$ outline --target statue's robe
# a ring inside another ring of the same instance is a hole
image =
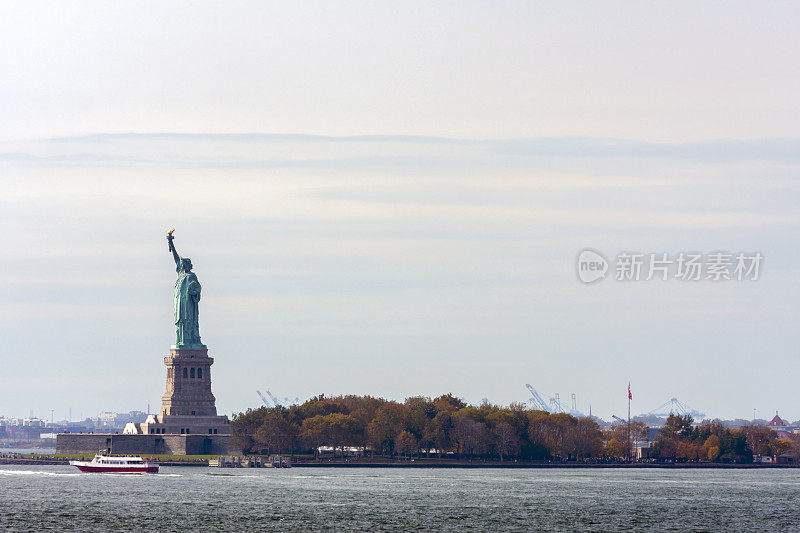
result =
[[[201,286],[195,274],[190,271],[184,271],[179,266],[177,279],[175,285],[174,317],[177,333],[177,345],[184,345],[201,344],[199,332],[199,305]]]

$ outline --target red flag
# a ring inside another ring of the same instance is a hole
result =
[[[631,400],[632,400],[632,394],[630,389],[630,385],[629,383],[628,390],[628,399]]]

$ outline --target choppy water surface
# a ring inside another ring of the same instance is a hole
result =
[[[800,492],[800,470],[637,470],[615,469],[590,470],[328,469],[323,468],[259,469],[162,468],[158,475],[82,474],[69,466],[0,466],[0,528],[14,530],[136,530],[173,531],[205,528],[218,531],[276,530],[285,531],[344,530],[382,531],[415,530],[459,531],[604,530],[800,530],[800,515],[796,509]]]

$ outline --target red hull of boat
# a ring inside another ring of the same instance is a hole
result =
[[[138,467],[126,466],[109,466],[105,467],[82,465],[75,465],[81,472],[92,473],[158,473],[159,466]]]

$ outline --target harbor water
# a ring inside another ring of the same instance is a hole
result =
[[[67,466],[0,466],[0,523],[5,531],[67,530],[230,531],[270,530],[275,531],[475,531],[760,530],[798,530],[800,517],[796,510],[800,493],[800,469],[736,470],[702,469],[679,470],[667,469],[372,469],[367,468],[217,469],[198,467],[163,467],[157,475],[113,474],[82,474]]]

